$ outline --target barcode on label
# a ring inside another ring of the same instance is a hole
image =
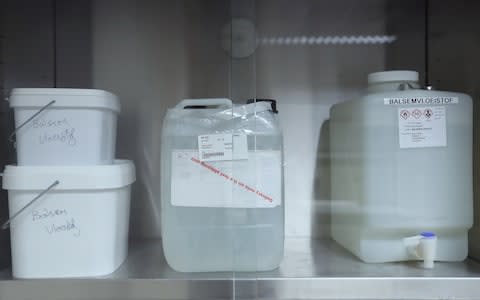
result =
[[[198,135],[199,159],[202,161],[220,161],[233,160],[248,159],[248,149],[247,136],[244,134],[236,134],[226,133],[224,134]]]
[[[223,152],[213,152],[211,153],[202,153],[202,159],[209,159],[207,158],[222,156],[222,157],[226,154]]]

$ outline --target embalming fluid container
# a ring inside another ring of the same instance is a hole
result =
[[[233,105],[229,99],[186,99],[168,111],[164,120],[162,136],[161,196],[162,234],[164,252],[168,263],[175,270],[187,272],[232,271],[255,271],[275,269],[283,258],[284,230],[282,133],[278,124],[274,101],[257,101],[244,105]]]
[[[368,78],[368,90],[365,96],[356,100],[334,105],[331,110],[331,176],[332,205],[331,234],[336,241],[366,262],[383,262],[413,260],[424,260],[425,266],[433,264],[433,260],[444,261],[460,261],[466,258],[468,246],[467,233],[472,224],[472,99],[465,94],[420,88],[416,71],[390,71],[370,74]]]

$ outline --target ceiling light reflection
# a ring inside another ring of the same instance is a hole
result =
[[[397,37],[394,35],[363,35],[355,36],[303,36],[281,37],[262,37],[257,39],[258,45],[271,46],[295,46],[318,45],[359,45],[382,44],[390,44],[396,41]]]

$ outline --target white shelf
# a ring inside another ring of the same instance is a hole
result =
[[[279,269],[270,272],[246,273],[178,273],[169,268],[164,259],[160,240],[145,240],[132,242],[128,260],[114,274],[100,278],[27,280],[13,280],[8,269],[0,273],[0,299],[172,299],[411,299],[480,299],[480,264],[470,260],[460,263],[437,263],[434,270],[424,270],[415,263],[364,264],[333,242],[328,240],[287,239],[285,257]]]

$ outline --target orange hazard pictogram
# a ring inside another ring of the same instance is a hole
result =
[[[412,113],[413,116],[417,119],[418,119],[423,115],[421,111],[419,109],[415,109]]]
[[[407,110],[403,110],[400,112],[400,116],[404,119],[407,120],[409,118],[410,114],[411,113]]]
[[[433,111],[431,109],[427,108],[426,110],[425,108],[424,114],[426,118],[430,119],[433,115]]]

